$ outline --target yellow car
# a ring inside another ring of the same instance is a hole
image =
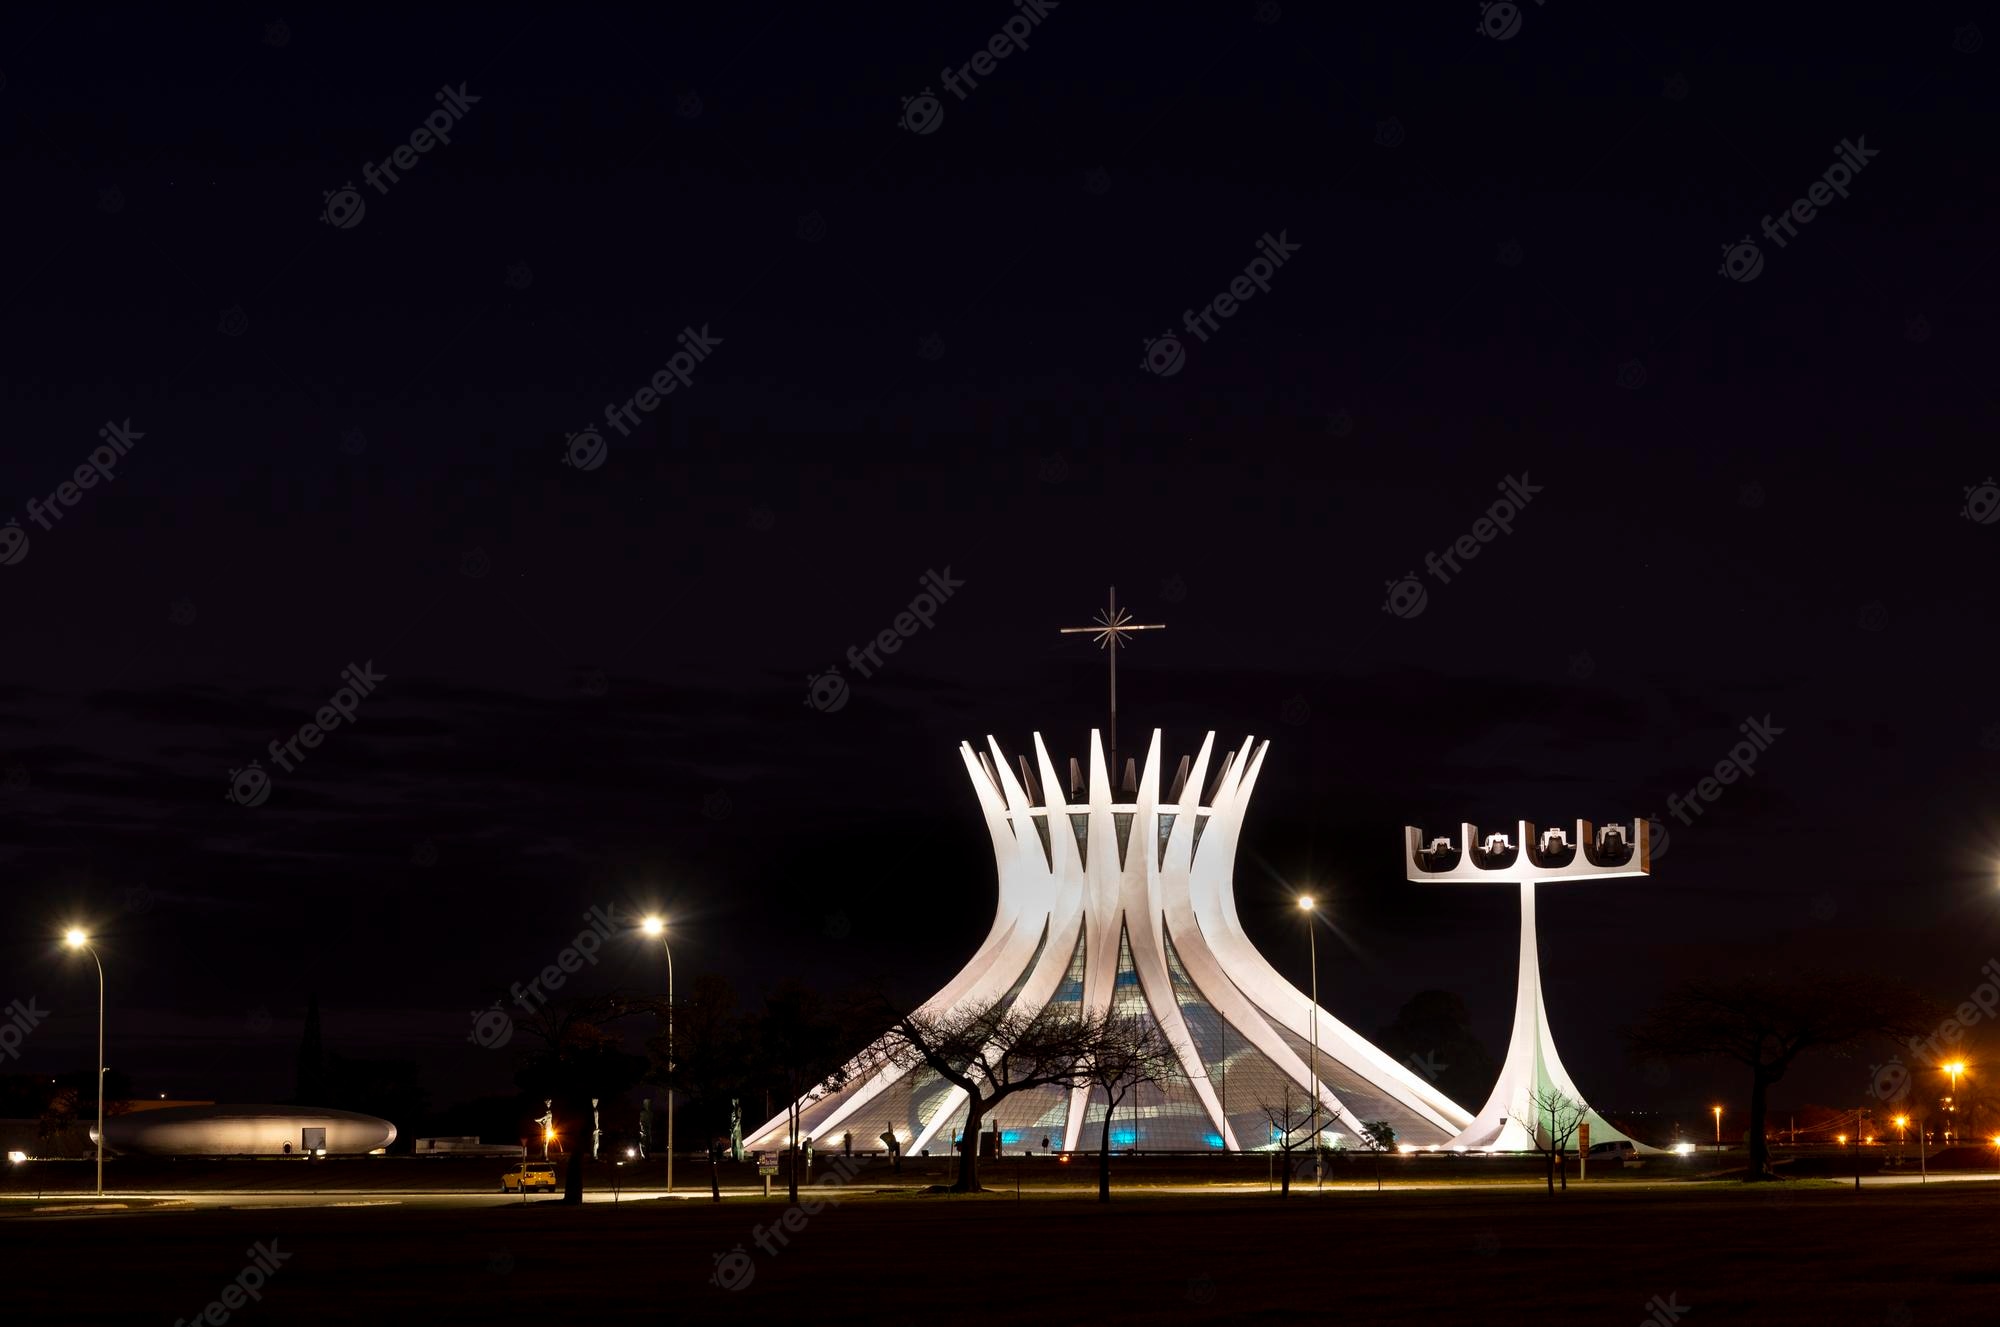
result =
[[[518,1169],[504,1173],[501,1182],[501,1193],[524,1192],[537,1189],[554,1191],[557,1186],[556,1169],[553,1163],[524,1163]]]

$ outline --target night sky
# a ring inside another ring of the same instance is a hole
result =
[[[1167,758],[1272,738],[1236,863],[1243,921],[1283,971],[1306,980],[1295,889],[1317,892],[1343,942],[1321,943],[1324,1004],[1370,1035],[1422,989],[1458,992],[1496,1055],[1512,1016],[1515,893],[1405,883],[1400,830],[1660,817],[1655,878],[1547,889],[1540,913],[1555,1036],[1577,1081],[1606,1107],[1702,1108],[1738,1071],[1632,1064],[1617,1033],[1675,980],[1704,973],[1860,964],[1959,1002],[2000,949],[2000,701],[1991,692],[2000,552],[1994,145],[2000,18],[1918,5],[1839,13],[1551,5],[1049,4],[974,87],[955,72],[1028,5],[970,4],[306,12],[24,9],[5,15],[0,123],[10,173],[0,533],[0,995],[56,1011],[0,1073],[88,1070],[97,992],[55,936],[77,918],[99,933],[111,985],[111,1060],[147,1096],[282,1099],[310,992],[334,1053],[421,1060],[434,1103],[510,1089],[511,1056],[467,1043],[471,1015],[554,960],[593,905],[670,914],[679,979],[722,973],[751,1001],[780,979],[927,995],[973,953],[992,915],[993,859],[956,747],[965,738],[1081,756],[1104,715],[1103,655],[1075,636],[1114,584],[1150,632],[1120,667],[1125,750],[1162,728]],[[963,586],[867,678],[846,661],[946,569]],[[1689,825],[1668,813],[1765,715],[1781,734]],[[383,679],[286,772],[269,754],[334,698],[351,663]],[[1781,1085],[1774,1102],[1856,1103],[1871,1066],[1822,1060]],[[1266,235],[1297,247],[1202,340],[1186,324],[1258,262]],[[585,985],[660,988],[656,948],[616,943]],[[1510,477],[1537,490],[1503,535],[1473,533]],[[1762,228],[1840,167],[1845,191],[1770,238]],[[449,138],[381,173],[431,115]],[[846,702],[824,712],[807,681],[838,665]],[[1425,567],[1464,536],[1479,550],[1445,581]],[[673,394],[609,422],[661,373]],[[114,477],[59,491],[97,453]]]

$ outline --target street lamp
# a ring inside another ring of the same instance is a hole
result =
[[[668,980],[667,993],[667,1051],[668,1087],[666,1157],[666,1190],[671,1193],[673,1186],[675,1101],[674,1096],[674,1053],[673,1020],[674,993],[673,970],[670,945],[666,937],[666,921],[659,916],[649,915],[642,920],[641,929],[647,936],[660,938],[666,959]]]
[[[1722,1142],[1722,1137],[1720,1129],[1720,1118],[1722,1111],[1721,1105],[1717,1105],[1712,1108],[1715,1121],[1715,1132],[1716,1142],[1719,1148]]]
[[[68,948],[88,950],[96,964],[100,982],[97,1077],[96,1081],[97,1113],[96,1146],[96,1190],[98,1197],[103,1195],[103,1165],[104,1131],[103,1115],[105,1084],[104,1050],[105,1042],[105,982],[101,957],[91,944],[89,935],[80,928],[72,927],[65,932],[64,941]]]
[[[1317,1070],[1317,984],[1315,908],[1315,900],[1310,895],[1297,898],[1297,905],[1306,916],[1309,939],[1309,949],[1311,972],[1311,1007],[1309,1015],[1311,1047],[1312,1136],[1314,1152],[1316,1186],[1323,1188],[1323,1163],[1321,1155],[1318,1117],[1319,1105]]]

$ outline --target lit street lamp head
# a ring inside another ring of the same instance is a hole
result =
[[[663,934],[666,928],[666,923],[661,917],[649,915],[642,920],[641,929],[647,936],[659,936]]]
[[[1302,896],[1297,899],[1297,906],[1303,911],[1311,911],[1315,905],[1315,901],[1313,897],[1309,896]]]
[[[72,927],[65,932],[64,941],[67,947],[74,949],[81,949],[88,943],[89,937],[82,929]]]

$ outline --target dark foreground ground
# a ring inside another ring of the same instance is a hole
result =
[[[255,1241],[289,1256],[227,1320],[236,1323],[460,1322],[465,1323],[700,1322],[936,1324],[940,1321],[1069,1324],[1293,1321],[1304,1315],[1344,1322],[1881,1324],[1887,1327],[2000,1321],[2000,1184],[1969,1182],[1861,1192],[1825,1181],[1746,1189],[1733,1185],[1612,1186],[1550,1198],[1536,1190],[1336,1191],[1287,1199],[1131,1194],[1104,1208],[1082,1197],[934,1197],[850,1192],[776,1239],[787,1207],[780,1201],[648,1202],[566,1208],[552,1201],[432,1208],[401,1204],[360,1207],[173,1209],[70,1216],[12,1198],[0,1212],[7,1323],[193,1322],[242,1272]]]

